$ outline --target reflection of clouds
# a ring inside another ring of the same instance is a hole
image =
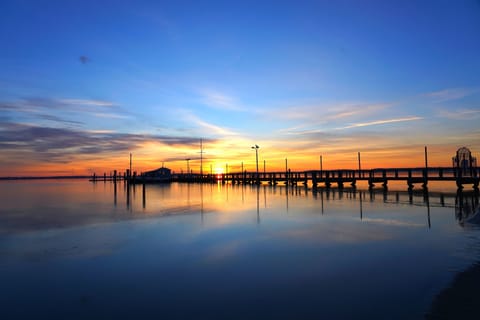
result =
[[[392,226],[407,227],[425,227],[425,225],[423,224],[415,223],[404,221],[390,219],[374,218],[370,218],[366,217],[368,218],[363,218],[362,221],[366,222],[379,224]]]
[[[234,257],[238,255],[238,251],[245,245],[246,240],[236,239],[225,243],[215,244],[208,248],[206,250],[203,255],[203,263],[214,263]]]
[[[100,202],[93,204],[89,203],[88,195],[84,199],[80,194],[76,200],[77,205],[73,209],[70,204],[53,206],[48,202],[69,198],[68,193],[61,193],[55,197],[51,196],[47,190],[38,196],[45,196],[45,200],[34,199],[30,194],[30,205],[34,204],[36,208],[33,212],[26,201],[26,207],[17,204],[13,198],[11,202],[5,202],[6,212],[1,212],[0,217],[0,234],[17,234],[41,231],[56,232],[63,230],[86,226],[95,228],[125,221],[142,220],[164,217],[198,215],[202,210],[204,214],[217,212],[221,208],[206,204],[202,207],[199,202],[194,201],[190,204],[175,202],[166,203],[152,201],[157,196],[153,193],[147,197],[147,210],[142,209],[142,196],[133,198],[133,190],[131,190],[130,209],[128,213],[122,209],[112,210],[109,206]],[[122,193],[122,189],[118,188],[117,203],[124,203],[126,195]],[[29,198],[28,194],[24,193],[24,199]],[[20,209],[8,209],[16,206]],[[53,189],[48,191],[55,192]]]
[[[17,260],[42,261],[55,259],[74,258],[91,258],[109,255],[119,250],[128,240],[124,236],[118,237],[108,232],[104,227],[98,228],[89,226],[87,230],[82,228],[63,230],[53,230],[34,232],[19,235],[15,237],[15,241],[10,241],[4,242],[0,247],[0,255],[5,262],[10,259]]]
[[[190,184],[150,185],[146,186],[146,208],[142,207],[142,188],[131,189],[130,211],[120,204],[125,204],[126,191],[120,183],[117,189],[117,205],[113,211],[113,184],[105,183],[91,184],[85,181],[71,182],[22,182],[3,185],[2,189],[5,199],[0,217],[0,237],[18,236],[28,238],[28,234],[35,234],[41,230],[54,239],[62,231],[73,230],[77,227],[87,229],[113,228],[125,221],[172,217],[161,221],[182,222],[180,216],[189,216],[188,221],[202,222],[202,226],[189,232],[185,241],[191,245],[213,237],[218,240],[203,247],[207,261],[218,261],[230,257],[253,241],[279,241],[303,243],[356,243],[387,240],[392,238],[388,226],[406,230],[426,226],[411,220],[411,216],[394,215],[380,218],[364,217],[361,222],[356,215],[358,208],[358,197],[354,200],[346,190],[341,197],[335,189],[322,199],[327,209],[325,217],[320,215],[320,194],[315,198],[305,193],[289,192],[289,214],[285,210],[285,187],[264,187],[266,207],[260,206],[261,221],[267,227],[259,239],[257,233],[244,234],[256,223],[257,193],[255,187]],[[36,258],[44,256],[75,256],[105,254],[116,245],[110,241],[99,241],[96,250],[90,238],[85,240],[86,246],[67,237],[67,242],[58,244],[47,238],[40,238],[29,242],[41,244],[26,245],[19,251],[21,255]],[[408,206],[409,210],[424,210],[423,205],[423,194],[413,195],[413,206],[409,204],[409,193],[391,193],[399,196],[397,200],[389,196],[390,200]],[[383,197],[378,196],[364,202],[364,208],[376,208],[374,202],[381,202],[381,208],[385,206]],[[0,246],[1,253],[14,256],[16,248],[8,248],[5,244]],[[430,204],[438,203],[438,195],[430,195]],[[42,246],[49,248],[45,253],[36,250]],[[441,201],[448,205],[451,201],[447,197]],[[96,235],[96,239],[104,239]]]
[[[310,241],[316,243],[334,242],[335,243],[355,243],[387,240],[391,238],[391,236],[384,232],[377,231],[372,233],[370,229],[363,229],[356,225],[351,225],[351,226],[344,224],[340,227],[329,225],[324,225],[320,224],[316,226],[303,226],[299,228],[286,230],[270,234],[271,238],[280,238],[286,240]]]
[[[378,230],[374,232],[368,228],[359,228],[358,224],[353,225],[343,224],[340,226],[335,226],[319,223],[320,224],[295,225],[295,223],[288,223],[283,226],[281,230],[269,231],[259,234],[251,234],[248,228],[239,233],[236,231],[229,234],[227,239],[219,239],[215,237],[219,242],[206,247],[201,253],[202,258],[201,263],[217,263],[229,260],[239,255],[242,250],[253,250],[252,244],[264,248],[272,245],[282,247],[287,243],[292,246],[315,245],[319,245],[358,244],[370,242],[379,242],[391,239],[392,235],[387,233],[386,231]],[[225,229],[225,226],[215,227],[197,232],[193,237],[189,239],[189,243],[202,242],[214,235]]]

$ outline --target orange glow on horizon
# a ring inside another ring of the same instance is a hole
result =
[[[322,166],[323,170],[344,169],[358,169],[358,152],[353,152],[323,153],[311,151],[307,153],[293,152],[282,150],[259,150],[259,171],[263,173],[264,167],[267,172],[278,171],[284,172],[287,158],[287,168],[293,171],[314,170],[320,170],[320,155],[322,155]],[[39,176],[62,175],[90,175],[94,173],[98,175],[109,174],[115,170],[122,175],[129,167],[129,154],[122,155],[117,154],[99,159],[93,159],[86,157],[79,157],[67,163],[44,162],[27,165],[18,165],[11,167],[9,171],[1,171],[0,176]],[[384,150],[367,151],[361,152],[361,169],[400,167],[423,167],[425,163],[423,147],[414,149]],[[203,159],[203,173],[223,174],[228,166],[228,172],[241,172],[243,163],[243,169],[249,172],[256,171],[255,153],[248,153],[220,152],[212,148],[208,158]],[[145,149],[141,149],[133,152],[132,170],[138,174],[161,167],[162,163],[175,172],[186,172],[186,159],[175,159],[163,162],[160,157],[157,161],[154,156]],[[451,167],[451,160],[457,150],[450,147],[428,147],[428,167]],[[200,158],[189,159],[189,168],[194,173],[200,173]],[[197,150],[191,148],[190,153],[194,154]],[[471,150],[475,156],[475,150]]]

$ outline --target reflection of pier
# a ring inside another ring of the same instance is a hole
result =
[[[458,192],[456,197],[455,206],[455,216],[456,218],[462,226],[471,225],[473,224],[480,225],[480,211],[478,191],[474,193],[475,196],[470,195],[462,192]]]
[[[454,211],[456,219],[462,227],[469,225],[480,225],[480,211],[479,200],[480,196],[478,191],[465,192],[461,190],[455,193],[433,192],[428,192],[427,188],[422,191],[413,192],[412,190],[406,191],[368,190],[344,189],[330,189],[326,188],[313,191],[313,197],[321,199],[321,205],[322,215],[324,212],[324,201],[351,199],[356,200],[357,198],[359,202],[360,220],[364,217],[363,206],[364,202],[372,202],[381,201],[388,204],[418,206],[427,208],[427,215],[428,227],[431,228],[430,208],[450,208]]]
[[[420,191],[396,191],[380,190],[332,189],[324,188],[313,192],[314,197],[326,200],[358,199],[362,201],[374,202],[379,201],[386,203],[401,205],[426,206],[432,207],[455,208],[460,205],[459,199],[471,199],[476,198],[478,203],[478,192],[464,192],[452,193]]]
[[[480,225],[479,202],[479,190],[465,191],[460,189],[456,192],[432,192],[427,189],[400,191],[390,191],[386,189],[373,189],[363,190],[355,188],[306,188],[302,186],[270,186],[265,184],[261,186],[254,184],[247,185],[237,184],[232,185],[228,184],[223,186],[219,183],[217,187],[211,184],[208,193],[211,201],[214,190],[223,190],[228,203],[229,192],[238,192],[241,202],[245,203],[245,190],[255,194],[257,223],[261,221],[261,211],[260,198],[263,194],[264,207],[267,208],[268,196],[272,197],[285,196],[285,204],[287,212],[296,210],[291,205],[290,200],[294,198],[307,198],[312,197],[317,201],[319,212],[328,214],[329,203],[348,200],[358,202],[360,219],[364,220],[368,213],[364,207],[369,203],[380,202],[397,206],[411,206],[426,207],[426,226],[431,227],[430,212],[432,208],[445,208],[450,209],[461,226],[471,225],[475,224]],[[180,206],[181,201],[172,203],[173,207],[167,206],[162,208],[158,213],[165,215],[184,213],[200,213],[202,217],[205,212],[212,212],[212,208],[206,210],[204,206],[209,207],[208,202],[204,204],[204,184],[177,184],[183,187],[186,203]],[[133,206],[144,212],[149,206],[149,194],[147,190],[151,190],[150,198],[155,194],[154,199],[158,203],[158,191],[166,192],[174,185],[146,185],[138,186],[141,193],[141,201],[135,201],[135,184],[124,183],[124,194],[126,202],[126,210],[131,211]],[[114,196],[114,204],[117,205],[117,188],[115,183],[113,188]],[[191,187],[198,191],[198,195],[192,196],[190,191]],[[192,197],[195,199],[192,204]]]

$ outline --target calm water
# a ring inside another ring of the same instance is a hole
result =
[[[428,310],[435,295],[450,284],[455,275],[480,260],[480,230],[472,217],[478,202],[478,195],[466,191],[459,197],[454,192],[446,193],[399,192],[336,190],[314,192],[301,188],[181,184],[137,186],[129,190],[122,184],[48,180],[0,182],[0,301],[2,318],[40,318],[51,319],[102,318],[275,319],[326,319],[357,318],[421,319]]]

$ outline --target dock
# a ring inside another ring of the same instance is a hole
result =
[[[480,168],[469,168],[465,170],[460,168],[442,167],[430,167],[428,168],[384,168],[353,170],[349,169],[295,171],[275,172],[237,172],[218,174],[175,173],[171,175],[171,180],[162,182],[198,183],[249,184],[290,185],[294,186],[302,184],[313,188],[323,187],[327,188],[336,187],[341,190],[347,185],[354,187],[360,182],[366,182],[369,188],[380,186],[387,189],[389,182],[396,181],[404,182],[409,190],[413,189],[415,185],[419,185],[423,188],[427,188],[430,181],[445,181],[455,183],[457,188],[461,189],[469,185],[478,191],[480,180]],[[142,184],[146,182],[141,175],[117,175],[115,170],[113,175],[93,176],[91,181],[126,181],[130,183]]]
[[[280,183],[287,185],[296,185],[301,184],[315,188],[322,186],[329,188],[335,185],[341,190],[348,183],[354,188],[358,182],[363,181],[368,183],[369,188],[374,188],[377,184],[387,189],[389,181],[404,181],[409,189],[413,189],[415,185],[421,184],[423,188],[427,187],[429,181],[447,181],[454,182],[459,190],[466,185],[471,185],[474,189],[478,189],[480,180],[480,172],[479,168],[469,168],[469,170],[465,170],[447,167],[432,167],[430,168],[380,168],[364,170],[350,170],[346,169],[326,170],[313,170],[294,172],[289,171],[283,172],[254,172],[232,173],[219,175],[218,179],[223,183],[240,184],[258,184],[267,183],[271,185],[276,185]]]
[[[360,153],[358,151],[358,169],[345,169],[323,170],[322,158],[320,154],[320,170],[291,171],[288,167],[287,157],[285,161],[285,171],[266,172],[264,159],[264,172],[259,172],[258,159],[258,144],[250,147],[255,150],[256,171],[245,171],[242,162],[241,171],[237,172],[228,172],[228,165],[226,165],[226,173],[213,174],[211,165],[210,174],[204,174],[201,156],[200,173],[193,173],[189,165],[190,158],[186,159],[187,163],[187,171],[183,173],[174,173],[162,163],[162,167],[138,175],[132,168],[132,156],[130,152],[130,167],[122,174],[114,170],[108,175],[98,176],[94,173],[91,181],[125,181],[131,184],[160,183],[170,182],[193,183],[211,183],[255,185],[265,184],[274,185],[280,184],[296,186],[302,184],[313,189],[320,187],[330,188],[334,186],[342,190],[347,183],[355,188],[358,182],[367,182],[369,190],[380,184],[386,190],[390,181],[398,181],[405,182],[409,190],[413,189],[415,185],[421,184],[422,188],[426,189],[430,181],[440,181],[456,183],[457,189],[463,189],[465,185],[471,185],[474,190],[478,191],[480,179],[480,169],[477,165],[477,160],[468,148],[460,147],[452,158],[452,167],[432,167],[428,165],[428,159],[427,146],[424,147],[425,165],[421,167],[409,168],[384,168],[362,169]],[[204,154],[202,140],[200,140],[200,155]]]

